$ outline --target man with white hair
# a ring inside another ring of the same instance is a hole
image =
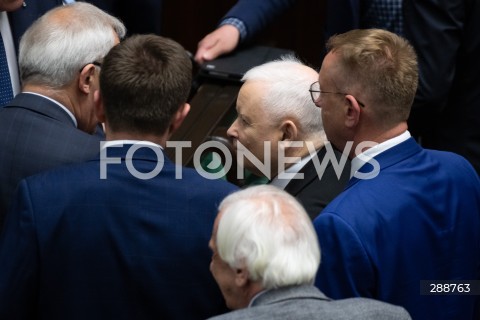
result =
[[[293,56],[284,56],[281,60],[272,61],[250,69],[243,77],[244,83],[240,89],[236,106],[237,118],[227,132],[235,147],[238,163],[256,175],[268,178],[271,184],[290,193],[300,201],[312,219],[337,195],[342,191],[348,180],[350,172],[350,165],[346,156],[342,157],[326,140],[320,109],[315,107],[308,90],[313,82],[317,81],[318,73],[313,69],[305,65]]]
[[[320,260],[320,251],[316,235],[309,217],[297,200],[287,193],[272,186],[264,185],[247,188],[229,195],[221,202],[209,245],[213,253],[210,269],[222,292],[228,308],[237,310],[212,319],[351,319],[410,319],[408,313],[402,308],[378,301],[364,298],[355,298],[333,301],[312,285]]]

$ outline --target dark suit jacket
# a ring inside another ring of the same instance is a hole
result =
[[[55,103],[43,97],[31,94],[20,93],[8,104],[0,110],[0,226],[19,180],[28,176],[62,164],[83,161],[92,158],[99,153],[100,137],[88,134],[77,129],[68,114]]]
[[[21,37],[28,27],[38,18],[46,12],[51,9],[59,5],[63,4],[63,0],[24,0],[25,5],[21,7],[15,11],[9,13],[9,21],[11,26],[12,34],[18,54],[18,46]]]
[[[407,312],[403,308],[370,299],[361,298],[357,298],[333,301],[327,297],[315,287],[306,285],[300,286],[285,287],[268,291],[255,298],[251,307],[240,309],[211,319],[214,320],[262,320],[281,319],[310,320],[314,319],[329,320],[407,320],[411,319]]]
[[[264,29],[273,19],[293,6],[297,0],[239,0],[228,12],[223,18],[235,17],[243,21],[247,28],[247,41],[255,35]],[[361,16],[362,12],[361,6],[362,6],[361,0],[327,0],[326,9],[327,9],[325,25],[325,29],[326,39],[333,34],[342,33],[362,26]]]
[[[342,169],[340,177],[338,178],[331,161],[326,158],[327,148],[323,147],[317,152],[318,164],[319,168],[318,171],[312,158],[299,172],[304,174],[304,179],[292,179],[287,185],[284,190],[297,198],[304,207],[312,220],[322,211],[324,207],[340,193],[344,188],[350,177],[350,162],[348,159],[345,165]],[[320,170],[320,166],[323,161],[329,161],[324,170]],[[340,159],[341,153],[335,150],[335,158],[337,161]],[[322,174],[321,178],[318,177]]]
[[[94,5],[120,19],[125,25],[129,35],[150,33],[161,34],[162,21],[162,17],[164,13],[163,6],[163,0],[142,0],[130,1],[108,0],[88,0],[88,2]]]
[[[208,245],[218,204],[227,194],[239,188],[222,180],[209,180],[202,177],[193,169],[177,167],[164,156],[164,162],[149,148],[141,148],[125,161],[130,144],[123,147],[109,147],[107,156],[86,162],[55,169],[24,180],[20,183],[18,201],[7,217],[4,232],[0,240],[0,319],[33,319],[33,313],[38,319],[60,320],[201,319],[225,312],[224,300],[209,270],[211,255]],[[155,172],[157,165],[160,172],[151,179],[138,179],[135,175]],[[103,169],[107,179],[100,179]],[[181,178],[176,178],[176,172],[181,173]],[[115,159],[122,159],[122,164],[117,163]]]
[[[404,0],[404,10],[405,28],[406,36],[415,48],[418,56],[420,77],[419,86],[412,109],[409,126],[413,134],[422,136],[422,144],[428,148],[453,151],[466,157],[474,166],[478,174],[480,174],[480,35],[480,1],[472,0],[451,0],[447,1],[435,0]]]
[[[239,0],[227,13],[222,20],[226,18],[233,17],[237,18],[243,21],[246,25],[248,34],[247,35],[249,39],[262,30],[277,16],[282,12],[286,11],[289,8],[297,1],[295,0],[264,0],[260,1],[256,0]]]
[[[327,295],[335,299],[359,296],[372,298],[402,306],[410,313],[413,319],[480,319],[474,316],[475,301],[480,303],[480,297],[472,295],[420,295],[421,280],[480,280],[480,180],[470,164],[463,158],[453,153],[422,149],[412,138],[381,153],[374,158],[379,164],[380,172],[375,178],[367,179],[352,178],[344,191],[331,202],[313,222],[318,234],[322,257],[316,284]]]

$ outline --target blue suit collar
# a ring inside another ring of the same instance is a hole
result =
[[[409,139],[383,152],[372,158],[378,163],[378,168],[380,171],[378,174],[383,170],[405,160],[422,151],[423,149],[413,138],[409,138]],[[376,166],[375,162],[366,162],[358,171],[362,174],[369,174],[374,172]],[[352,177],[349,181],[346,188],[347,189],[352,186],[360,180],[363,180],[356,177]]]

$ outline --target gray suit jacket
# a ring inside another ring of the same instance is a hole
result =
[[[328,298],[315,287],[306,285],[308,286],[295,286],[267,291],[256,298],[251,307],[237,310],[226,314],[211,318],[217,320],[231,320],[253,319],[257,320],[286,319],[292,319],[299,320],[303,319],[342,320],[350,319],[363,320],[373,320],[377,319],[388,320],[406,320],[411,318],[404,308],[371,299],[363,298],[352,298],[340,300],[332,300]]]

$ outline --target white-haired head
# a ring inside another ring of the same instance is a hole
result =
[[[260,282],[265,289],[269,289],[293,285],[312,284],[320,262],[320,251],[316,234],[310,219],[304,209],[296,199],[284,191],[272,186],[264,185],[247,188],[232,194],[225,198],[218,208],[221,216],[218,226],[215,242],[219,257],[232,268],[246,268],[252,281]]]
[[[82,67],[95,61],[101,60],[118,41],[126,35],[126,29],[121,21],[92,5],[84,2],[76,2],[71,4],[54,8],[35,21],[27,30],[21,39],[19,50],[19,66],[21,79],[23,84],[29,83],[57,89],[65,86],[75,79]]]
[[[304,140],[316,140],[320,137],[324,140],[326,139],[321,116],[321,109],[314,104],[310,96],[309,89],[311,84],[318,80],[318,72],[302,63],[300,60],[293,55],[286,55],[278,59],[255,67],[246,72],[242,79],[244,81],[258,81],[264,83],[264,89],[263,108],[268,115],[272,122],[281,121],[287,118],[294,119]]]

